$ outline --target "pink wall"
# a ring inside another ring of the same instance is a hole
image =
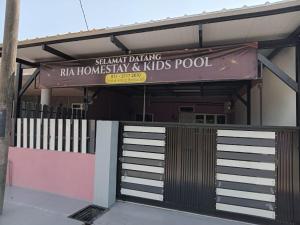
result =
[[[11,162],[11,169],[12,185],[27,188],[53,193],[73,198],[92,201],[93,197],[94,181],[94,175],[95,159],[94,155],[89,154],[73,153],[60,152],[47,150],[36,150],[11,147],[9,151],[9,159]]]

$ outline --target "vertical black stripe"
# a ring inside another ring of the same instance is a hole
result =
[[[36,137],[37,129],[37,119],[35,118],[33,119],[34,123],[33,136],[33,147],[36,148],[37,148],[36,144],[37,136]]]
[[[71,121],[70,126],[70,152],[74,152],[74,119],[69,120]]]
[[[82,119],[78,119],[78,152],[82,153],[80,152],[82,152],[81,146],[82,140]]]

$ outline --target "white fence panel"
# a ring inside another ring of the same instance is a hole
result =
[[[37,118],[39,119],[36,119],[36,149],[41,149],[41,119]]]
[[[45,119],[37,118],[17,118],[16,142],[16,146],[22,148],[40,149],[61,151],[79,153],[94,153],[94,148],[95,134],[95,129],[91,129],[94,125],[96,121],[92,121],[77,119],[51,119],[43,118]]]
[[[26,148],[28,148],[28,140],[27,142],[28,136],[28,131],[27,122],[27,118],[23,118],[23,146],[21,147]]]
[[[70,119],[66,119],[66,124],[65,131],[66,129],[65,136],[65,150],[66,152],[70,152],[71,136],[71,121]]]
[[[55,150],[55,141],[56,137],[55,135],[56,123],[56,119],[50,119],[50,136],[49,140],[50,138],[49,143],[50,143],[49,145],[49,149],[51,150]]]
[[[35,119],[31,118],[29,120],[30,127],[29,134],[29,146],[30,148],[34,148],[34,120]]]
[[[78,119],[74,119],[76,120],[73,120],[73,152],[77,153],[78,152],[79,138],[79,123]]]
[[[22,126],[22,122],[21,118],[18,118],[17,121],[17,147],[20,148],[21,146],[22,131],[21,130]]]
[[[63,119],[58,119],[58,149],[56,150],[61,151],[63,150]]]
[[[43,149],[48,149],[48,139],[49,141],[48,134],[48,119],[43,119]]]

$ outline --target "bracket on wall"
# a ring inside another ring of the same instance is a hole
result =
[[[268,59],[264,56],[262,54],[258,53],[258,60],[274,74],[282,81],[293,90],[296,92],[298,92],[298,85],[296,81],[294,80],[277,66],[277,65],[274,64]]]
[[[42,47],[43,50],[48,52],[52,54],[57,56],[66,60],[75,60],[77,59],[64,53],[56,49],[45,44],[43,44]]]
[[[116,36],[112,35],[111,37],[110,35],[110,39],[112,43],[126,54],[129,54],[130,52],[130,50],[119,40]]]

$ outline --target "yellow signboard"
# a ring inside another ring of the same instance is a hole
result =
[[[123,73],[107,74],[105,78],[105,83],[108,84],[124,84],[139,83],[143,83],[146,81],[147,77],[147,76],[146,72],[133,72],[131,73]]]

